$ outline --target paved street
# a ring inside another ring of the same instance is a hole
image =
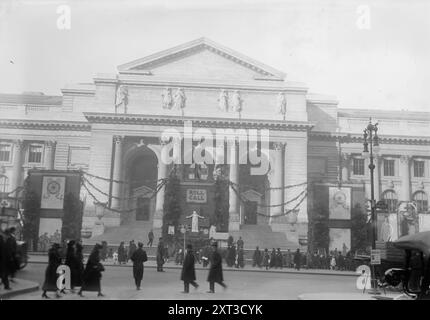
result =
[[[106,296],[102,298],[97,298],[95,292],[84,292],[85,299],[163,299],[170,300],[193,299],[197,300],[222,299],[230,300],[239,299],[291,299],[296,300],[300,294],[323,292],[356,293],[355,284],[356,278],[348,276],[297,274],[263,272],[231,271],[224,271],[224,277],[229,288],[225,291],[220,287],[216,287],[216,294],[207,294],[208,284],[206,280],[208,270],[196,270],[197,281],[200,285],[198,290],[191,289],[188,295],[182,294],[183,286],[180,280],[180,269],[168,269],[163,273],[159,273],[153,268],[145,268],[142,291],[135,291],[132,275],[132,269],[128,267],[121,267],[107,266],[103,275],[102,284],[103,292]],[[34,281],[42,284],[46,265],[39,263],[30,263],[25,269],[19,272],[18,277],[22,279]],[[13,299],[40,299],[41,291],[18,296]],[[83,299],[74,294],[67,294],[61,299]]]

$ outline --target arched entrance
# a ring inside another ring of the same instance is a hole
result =
[[[154,194],[157,188],[158,172],[158,159],[156,153],[147,146],[144,145],[130,151],[126,156],[126,173],[125,180],[129,182],[125,187],[124,193],[126,198],[124,205],[125,210],[133,210],[124,217],[123,221],[131,223],[137,221],[151,221],[153,218],[155,210],[156,200]]]

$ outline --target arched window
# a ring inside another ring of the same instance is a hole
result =
[[[424,213],[428,211],[428,200],[427,195],[425,192],[421,191],[416,191],[413,196],[413,200],[415,203],[416,204],[418,213]]]
[[[9,183],[9,178],[3,175],[1,176],[0,177],[0,193],[4,192],[3,193],[8,191]]]
[[[388,208],[388,212],[397,212],[397,202],[398,202],[396,193],[395,192],[391,190],[388,190],[384,192],[382,196],[383,201],[385,202]]]

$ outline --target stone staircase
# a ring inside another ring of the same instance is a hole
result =
[[[135,243],[142,242],[146,245],[148,241],[148,233],[152,228],[154,235],[154,239],[153,246],[158,246],[158,240],[161,236],[161,229],[153,229],[153,225],[152,222],[146,221],[133,221],[133,223],[127,223],[120,226],[114,227],[107,227],[102,235],[97,236],[87,239],[83,240],[84,246],[92,246],[103,241],[107,242],[109,246],[118,247],[121,242],[124,241],[125,246],[128,246],[129,241],[134,240]]]
[[[244,242],[244,246],[245,250],[254,250],[257,245],[259,248],[264,250],[266,247],[270,251],[272,248],[284,250],[296,250],[299,246],[292,242],[287,240],[285,233],[279,232],[273,232],[269,225],[242,225],[239,231],[230,232],[236,242],[241,236]]]

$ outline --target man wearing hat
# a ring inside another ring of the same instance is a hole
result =
[[[130,258],[132,260],[133,264],[133,274],[135,281],[137,291],[138,290],[140,290],[141,283],[143,276],[144,271],[144,267],[143,263],[147,261],[147,255],[145,251],[143,249],[143,243],[139,241],[138,245],[138,249],[134,251]]]
[[[209,272],[207,280],[209,282],[210,286],[208,293],[214,293],[215,291],[215,283],[217,283],[223,287],[225,290],[227,287],[224,282],[222,268],[222,258],[220,254],[217,249],[218,246],[216,241],[212,244],[213,252],[211,258],[211,263]]]
[[[198,289],[198,284],[194,281],[196,280],[195,269],[195,260],[194,253],[192,249],[192,245],[188,243],[185,258],[183,264],[181,276],[181,280],[184,281],[184,289],[183,293],[189,293],[189,285],[191,284],[194,288]]]

